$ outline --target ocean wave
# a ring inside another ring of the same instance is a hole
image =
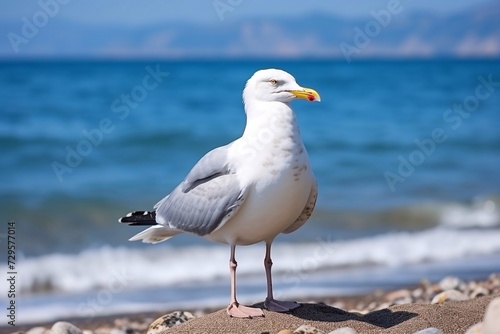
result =
[[[18,265],[20,276],[20,291],[24,294],[41,292],[48,293],[58,292],[73,293],[88,291],[117,285],[130,289],[165,286],[172,286],[189,283],[213,282],[228,276],[227,263],[230,249],[226,246],[195,246],[173,247],[166,244],[145,248],[105,247],[85,250],[76,255],[54,254],[24,258]],[[314,242],[302,243],[276,243],[273,247],[274,272],[278,275],[350,267],[377,266],[396,267],[421,263],[457,260],[470,256],[492,255],[500,252],[500,229],[452,230],[441,228],[434,228],[427,231],[390,233],[370,237],[339,241],[334,241],[334,235],[325,235]],[[238,275],[244,277],[263,275],[263,244],[250,247],[238,247],[236,256],[239,262]]]
[[[442,206],[440,210],[440,216],[439,223],[445,226],[461,228],[468,227],[491,227],[500,225],[500,210],[499,212],[500,204],[497,198],[478,198],[468,205],[460,205],[455,203]]]
[[[379,209],[367,210],[345,210],[323,207],[320,202],[311,218],[322,226],[331,226],[332,222],[338,226],[356,226],[369,229],[374,226],[378,226],[402,229],[418,230],[441,226],[449,229],[478,228],[491,228],[500,226],[500,197],[495,195],[477,197],[467,202],[427,202],[394,206],[384,210]]]

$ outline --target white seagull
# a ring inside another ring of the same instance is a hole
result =
[[[267,244],[264,262],[267,281],[267,297],[263,305],[270,311],[285,312],[300,306],[295,302],[274,300],[273,295],[271,269],[271,245],[277,234],[293,232],[302,226],[312,214],[317,198],[317,184],[300,133],[295,114],[290,105],[291,101],[297,98],[320,102],[320,96],[315,90],[299,86],[293,76],[284,71],[276,69],[258,70],[247,82],[242,95],[247,121],[243,135],[227,145],[214,149],[201,158],[185,178],[173,191],[154,206],[154,211],[134,211],[118,221],[132,225],[153,225],[132,237],[130,241],[139,240],[148,243],[158,243],[184,232],[192,233],[213,241],[228,244],[231,248],[230,258],[231,294],[227,312],[232,317],[250,318],[264,315],[261,309],[241,305],[236,299],[236,270],[235,245],[250,245],[263,241]]]

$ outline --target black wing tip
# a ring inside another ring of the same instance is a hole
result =
[[[129,213],[125,216],[120,218],[118,222],[127,224],[130,226],[146,226],[157,225],[156,220],[156,215],[155,211],[135,211]]]

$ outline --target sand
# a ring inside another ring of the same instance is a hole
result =
[[[447,277],[434,284],[424,280],[418,285],[393,291],[385,291],[379,290],[372,293],[360,296],[331,297],[317,298],[312,302],[302,303],[300,307],[288,313],[280,313],[264,311],[265,317],[257,317],[253,319],[239,319],[229,317],[224,309],[218,310],[189,310],[198,315],[202,315],[197,318],[187,311],[140,313],[97,317],[88,323],[85,319],[59,319],[70,322],[90,334],[145,334],[155,319],[162,317],[151,334],[188,333],[262,333],[275,334],[285,329],[292,331],[303,325],[310,325],[326,333],[342,327],[349,327],[365,334],[384,333],[412,333],[435,326],[444,333],[463,334],[473,325],[482,321],[488,304],[495,298],[499,298],[496,309],[492,314],[493,328],[500,328],[500,275],[492,274],[486,279],[465,282],[455,277]],[[51,322],[12,327],[8,326],[0,326],[0,333],[26,332],[31,329],[35,330],[29,334],[50,334]],[[256,307],[264,307],[260,302]],[[176,324],[173,328],[165,328]],[[168,319],[168,325],[163,322]]]
[[[500,297],[500,293],[465,301],[452,301],[440,304],[408,304],[395,306],[363,315],[358,313],[352,313],[336,308],[321,304],[307,303],[289,313],[280,313],[264,311],[265,317],[249,319],[239,319],[228,317],[224,309],[187,322],[162,332],[162,334],[179,333],[188,333],[193,334],[200,333],[268,333],[273,334],[285,329],[293,330],[304,324],[308,324],[326,332],[348,326],[364,334],[393,333],[413,333],[426,328],[435,327],[447,334],[465,333],[468,328],[482,320],[486,308],[490,301],[496,297]],[[254,306],[262,307],[261,303]]]

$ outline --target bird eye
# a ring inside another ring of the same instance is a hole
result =
[[[273,86],[277,86],[278,82],[278,80],[274,79],[270,79],[269,81]]]

